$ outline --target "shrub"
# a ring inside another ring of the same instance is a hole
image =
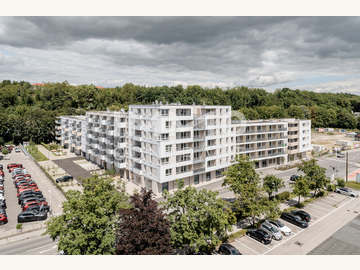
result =
[[[16,226],[17,231],[18,230],[21,230],[23,225],[24,224],[18,223]]]
[[[7,155],[9,152],[7,148],[5,147],[2,148],[2,153],[3,155]]]
[[[316,195],[316,197],[322,197],[326,195],[326,191],[322,190],[320,190]]]
[[[345,183],[344,179],[340,178],[338,178],[336,179],[337,183],[337,186],[341,187],[345,187]]]
[[[285,201],[290,199],[290,192],[286,191],[285,191],[283,192],[282,192],[276,195],[275,198],[280,201]]]
[[[336,190],[336,185],[332,184],[328,184],[327,187],[327,191],[332,192]]]

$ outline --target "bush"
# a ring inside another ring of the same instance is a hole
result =
[[[21,230],[23,225],[24,224],[18,223],[16,226],[17,231],[18,230]]]
[[[330,184],[328,185],[327,186],[327,191],[332,192],[336,190],[336,185]]]
[[[316,197],[322,197],[326,195],[327,194],[326,191],[322,190],[320,190],[316,195]]]
[[[2,153],[3,155],[7,155],[9,152],[7,148],[5,147],[2,148]]]
[[[337,183],[337,186],[341,187],[345,187],[345,183],[344,179],[340,178],[338,178],[336,179]]]
[[[286,191],[285,191],[283,192],[282,192],[276,195],[275,198],[280,201],[285,201],[290,199],[290,192]]]

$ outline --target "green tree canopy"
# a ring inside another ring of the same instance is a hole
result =
[[[263,182],[263,186],[264,190],[268,193],[270,199],[273,193],[278,192],[280,188],[284,187],[284,181],[280,178],[277,177],[273,175],[268,175],[264,177]]]
[[[47,232],[53,240],[58,239],[58,249],[70,255],[86,255],[115,254],[115,223],[117,219],[117,215],[120,209],[129,207],[128,198],[123,187],[120,192],[115,189],[112,183],[112,179],[100,178],[95,176],[83,181],[83,193],[76,191],[68,191],[66,194],[66,200],[63,204],[63,214],[52,218],[47,223]]]
[[[180,250],[188,254],[195,254],[199,252],[203,252],[210,255],[214,250],[227,236],[227,232],[231,230],[233,224],[235,224],[236,219],[230,208],[227,208],[225,202],[221,199],[217,198],[217,193],[203,189],[199,191],[192,187],[181,188],[172,194],[165,192],[164,195],[165,201],[164,205],[170,222],[171,230],[171,237],[172,245],[175,249]]]

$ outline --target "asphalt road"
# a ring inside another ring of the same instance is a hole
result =
[[[307,254],[314,255],[360,255],[360,215],[355,218],[318,246],[309,253]]]
[[[88,178],[92,176],[89,171],[86,170],[74,162],[75,161],[83,158],[81,157],[77,157],[73,158],[70,158],[54,160],[52,161],[55,163],[64,170],[65,170],[65,172],[72,176],[78,181],[81,183],[81,179],[83,179]]]
[[[28,239],[11,242],[4,245],[0,246],[0,255],[54,255],[58,254],[56,242],[55,242],[48,236],[36,236]]]

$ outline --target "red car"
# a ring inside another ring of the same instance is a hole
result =
[[[39,192],[40,190],[38,188],[32,187],[30,188],[19,189],[17,193],[17,197],[19,197],[22,192],[32,190],[36,192]]]
[[[29,184],[24,183],[24,184],[19,185],[17,188],[18,190],[22,189],[31,188],[38,188],[38,187],[35,183]]]
[[[1,169],[0,172],[0,176],[4,176],[4,173]]]
[[[0,214],[0,224],[6,224],[8,221],[7,216],[3,214]]]
[[[32,202],[27,202],[23,207],[23,211],[24,211],[28,210],[26,209],[32,206],[39,205],[39,206],[43,205],[44,206],[48,206],[48,203],[45,201],[30,201]]]
[[[8,168],[10,173],[10,169],[15,168],[23,168],[22,164],[12,163],[7,165],[7,170]]]

